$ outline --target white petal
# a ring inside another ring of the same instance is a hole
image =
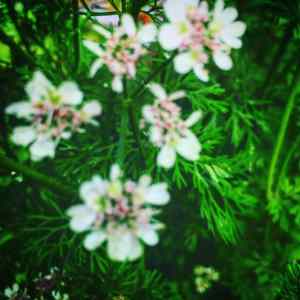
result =
[[[148,225],[140,226],[137,233],[139,238],[143,240],[147,245],[152,246],[156,245],[159,241],[159,238],[157,233],[151,225],[150,224]]]
[[[134,36],[136,33],[136,27],[133,18],[128,14],[124,14],[121,19],[121,24],[125,31],[128,36]]]
[[[74,231],[79,233],[87,230],[91,227],[96,218],[95,214],[91,211],[90,214],[87,213],[84,215],[73,217],[70,222],[70,228]]]
[[[103,50],[101,48],[98,44],[98,43],[92,41],[86,40],[83,41],[84,46],[90,50],[90,51],[99,56],[101,56],[103,54]]]
[[[186,95],[185,91],[177,91],[173,93],[171,95],[170,93],[169,100],[173,101],[179,99],[184,98]]]
[[[95,202],[96,201],[106,193],[107,188],[107,184],[105,180],[104,180],[99,176],[94,176],[91,181],[87,181],[81,184],[79,194],[80,192],[80,196],[88,205],[92,206]]]
[[[155,41],[156,36],[157,32],[157,29],[155,25],[151,23],[144,26],[139,30],[138,34],[138,38],[141,43],[144,44],[150,43]]]
[[[111,37],[111,33],[107,30],[101,26],[97,25],[95,25],[94,24],[93,29],[101,35],[107,38],[107,39]]]
[[[101,16],[95,16],[95,18],[98,22],[102,24],[107,25],[117,26],[119,23],[119,16],[117,15],[106,15]],[[106,10],[105,12],[107,12]]]
[[[164,7],[164,11],[168,19],[173,22],[177,22],[185,19],[186,17],[186,10],[185,3],[181,0],[166,0],[163,6]]]
[[[166,92],[162,86],[156,83],[150,83],[148,86],[148,87],[152,93],[157,99],[164,100],[168,97],[167,96]]]
[[[100,231],[95,231],[88,234],[85,239],[84,242],[84,246],[86,249],[91,251],[94,250],[100,246],[105,241],[107,237],[105,233],[104,232],[99,230]]]
[[[223,41],[224,42],[229,46],[233,48],[238,49],[242,47],[242,43],[240,39],[235,37],[231,35],[229,35],[223,34],[221,38]]]
[[[198,160],[201,149],[201,148],[200,144],[196,136],[190,131],[189,130],[186,136],[186,137],[180,139],[176,146],[176,151],[183,157],[188,160],[193,161]]]
[[[92,64],[89,71],[89,75],[90,77],[94,77],[98,70],[102,67],[103,63],[102,59],[98,58],[100,59],[96,59]]]
[[[111,259],[119,261],[124,261],[128,259],[133,260],[137,258],[141,255],[143,250],[142,247],[136,237],[135,238],[131,232],[122,230],[118,230],[118,231],[108,236],[108,255],[109,255]]]
[[[145,196],[145,201],[148,203],[155,205],[164,205],[168,203],[170,199],[170,196],[167,190],[167,185],[164,183],[158,183],[150,186],[147,190],[147,192]]]
[[[196,76],[201,80],[205,82],[207,82],[209,80],[208,71],[205,69],[204,69],[202,64],[196,64],[193,68],[193,70]]]
[[[241,37],[245,32],[246,28],[246,24],[244,22],[238,21],[233,23],[232,23],[226,26],[223,31],[224,32],[228,35],[230,35],[234,37]]]
[[[122,176],[122,172],[118,164],[113,164],[110,171],[110,178],[113,182],[114,181],[118,179]]]
[[[188,72],[192,69],[194,61],[193,61],[191,56],[189,52],[185,52],[185,53],[178,54],[174,59],[174,67],[176,72],[180,74],[184,74]]]
[[[221,15],[224,9],[224,1],[222,0],[217,0],[215,4],[213,16],[215,17],[213,18],[219,18]]]
[[[143,187],[148,187],[150,185],[152,180],[151,176],[147,175],[142,175],[139,179],[139,183],[138,181],[139,185],[141,185]]]
[[[65,82],[63,82],[58,88],[58,90],[57,90],[60,96],[63,103],[66,104],[73,105],[77,105],[81,103],[83,98],[83,94],[80,90],[78,86],[75,82],[67,81]]]
[[[78,232],[82,232],[89,229],[91,225],[92,225],[96,218],[96,213],[86,205],[76,205],[69,208],[66,213],[72,218],[70,222],[70,227],[73,231]]]
[[[162,147],[157,157],[157,165],[169,169],[167,168],[171,168],[174,165],[176,157],[176,153],[174,149],[174,148],[171,147],[166,145]]]
[[[177,48],[178,48],[182,41],[182,38],[178,31],[176,26],[171,24],[163,24],[160,29],[158,37],[159,42],[164,49],[168,51],[174,50]]]
[[[131,237],[130,244],[130,251],[128,256],[128,260],[131,261],[133,261],[139,258],[143,253],[143,247],[139,241],[138,238],[132,235]]]
[[[199,110],[194,112],[186,119],[185,123],[187,127],[190,127],[197,123],[201,118],[202,116],[202,112]]]
[[[231,69],[233,64],[231,59],[229,55],[221,51],[220,51],[213,53],[213,57],[214,61],[219,68],[223,70],[227,70]]]
[[[102,107],[101,106],[97,100],[92,100],[94,101],[90,101],[83,105],[82,110],[83,113],[89,117],[94,117],[100,115],[102,111]]]
[[[149,137],[151,142],[155,144],[160,143],[162,140],[163,134],[162,129],[156,126],[151,126],[149,130]]]
[[[87,206],[83,204],[80,204],[72,206],[66,211],[66,214],[70,217],[75,217],[80,215],[85,212],[87,207],[85,207]]]
[[[182,0],[182,1],[186,6],[191,7],[197,7],[199,3],[199,0]]]
[[[36,139],[36,132],[33,127],[29,126],[19,126],[21,127],[16,127],[13,131],[11,138],[13,142],[14,143],[18,145],[26,146],[28,145]]]
[[[112,84],[112,88],[115,92],[120,93],[123,91],[123,87],[122,78],[121,76],[115,76],[113,79]]]
[[[222,19],[225,24],[227,24],[231,23],[237,18],[238,14],[237,10],[235,10],[237,9],[233,7],[229,7],[225,9],[222,13]]]
[[[52,158],[55,156],[55,152],[56,144],[50,139],[46,139],[42,138],[35,141],[30,147],[30,151],[32,160],[37,161],[38,161],[46,157],[48,157]]]
[[[142,109],[142,113],[145,120],[150,123],[155,123],[155,119],[153,111],[152,106],[148,105],[144,105]]]
[[[51,82],[46,78],[42,72],[38,71],[36,71],[33,76],[33,78],[25,87],[26,92],[33,103],[41,100],[42,98],[47,97],[49,91],[50,91],[55,89]]]
[[[17,116],[19,118],[28,118],[35,112],[31,103],[26,101],[22,101],[20,102],[13,103],[6,108],[5,111],[8,114],[13,114]]]

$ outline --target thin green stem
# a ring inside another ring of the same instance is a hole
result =
[[[300,136],[298,136],[296,140],[293,144],[286,156],[281,168],[280,174],[278,177],[278,182],[280,183],[284,176],[285,176],[288,166],[289,163],[293,156],[293,155],[298,148],[299,148],[300,142]],[[280,195],[279,194],[279,185],[277,185],[276,192],[276,196]]]
[[[297,70],[291,87],[291,91],[285,111],[283,115],[281,123],[276,142],[272,156],[268,174],[267,185],[267,198],[270,202],[273,198],[273,187],[276,168],[280,154],[282,148],[289,122],[290,117],[295,103],[295,99],[299,89],[298,85],[297,85],[300,73],[300,66]]]
[[[145,161],[145,157],[143,152],[142,145],[140,137],[140,134],[138,126],[134,109],[133,103],[130,103],[129,110],[129,119],[130,123],[133,133],[135,139],[138,146],[139,151],[141,159],[141,163],[144,167]]]
[[[7,157],[2,153],[0,153],[0,166],[7,169],[8,170],[17,172],[37,182],[46,187],[51,189],[59,194],[62,194],[66,196],[74,197],[76,194],[72,189],[68,188],[65,184],[61,183],[55,179],[43,174],[39,172],[34,169],[19,163]]]
[[[173,61],[173,59],[177,53],[178,52],[174,52],[168,59],[161,64],[146,78],[138,89],[133,93],[132,98],[133,99],[140,96],[144,93],[145,90],[147,85],[163,70]]]

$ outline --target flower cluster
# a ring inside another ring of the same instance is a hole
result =
[[[211,287],[212,283],[218,281],[220,276],[218,272],[212,268],[210,267],[198,266],[194,268],[195,278],[195,282],[196,288],[199,293],[203,293],[208,289]]]
[[[175,162],[177,153],[188,160],[193,161],[198,159],[201,150],[201,146],[197,138],[190,129],[201,117],[201,112],[197,111],[191,114],[188,119],[182,121],[181,114],[181,108],[173,101],[184,97],[185,93],[182,91],[178,91],[169,95],[166,92],[161,86],[155,83],[152,83],[148,85],[150,90],[156,98],[153,105],[145,105],[143,108],[143,118],[141,124],[143,128],[146,123],[150,125],[149,132],[150,140],[155,146],[160,148],[160,151],[157,157],[157,164],[165,168],[169,168],[173,166]]]
[[[134,260],[141,256],[143,252],[143,247],[139,240],[140,239],[148,245],[153,246],[157,244],[159,239],[156,231],[164,226],[162,224],[154,220],[154,216],[158,214],[158,210],[154,209],[152,205],[164,205],[168,202],[170,197],[165,183],[161,183],[151,184],[151,178],[145,175],[140,178],[138,182],[134,182],[130,180],[122,181],[122,173],[118,165],[112,165],[110,172],[110,176],[109,180],[102,179],[100,176],[95,176],[89,181],[83,183],[80,188],[80,195],[84,202],[83,204],[75,205],[68,209],[67,214],[71,217],[70,228],[76,232],[90,231],[84,241],[84,247],[89,250],[94,250],[107,240],[107,250],[110,258],[119,261],[130,260]]]
[[[136,66],[140,58],[148,52],[144,46],[155,40],[156,34],[156,28],[154,24],[149,24],[141,26],[138,31],[133,19],[130,15],[124,14],[121,19],[121,25],[115,28],[112,33],[100,26],[94,26],[95,31],[104,36],[106,40],[104,44],[100,46],[95,42],[87,40],[84,41],[84,45],[91,51],[98,56],[90,68],[90,76],[93,77],[102,65],[106,65],[114,77],[112,83],[112,88],[114,91],[119,93],[123,91],[123,85],[122,80],[124,76],[128,78],[134,78],[136,73]]]
[[[101,105],[95,100],[86,103],[79,108],[83,99],[83,94],[78,87],[76,83],[69,81],[64,82],[56,88],[40,71],[34,72],[33,79],[26,85],[25,89],[30,101],[24,101],[13,103],[6,108],[6,113],[16,115],[16,117],[25,119],[31,124],[27,126],[20,126],[15,128],[12,135],[12,140],[15,144],[25,146],[30,145],[30,151],[32,160],[38,161],[46,157],[54,157],[56,147],[60,139],[67,139],[71,137],[72,132],[82,131],[82,125],[88,123],[98,125],[94,117],[101,115]]]
[[[199,79],[203,81],[208,81],[209,77],[208,70],[204,67],[209,61],[209,57],[211,53],[215,63],[220,69],[229,70],[232,66],[232,62],[230,54],[232,48],[240,48],[242,44],[240,37],[244,34],[246,27],[244,23],[236,20],[238,14],[236,9],[232,7],[224,8],[224,0],[217,0],[213,12],[208,11],[208,4],[202,0],[198,6],[199,0],[167,0],[164,4],[164,10],[166,15],[170,22],[161,26],[159,33],[159,41],[162,47],[167,51],[178,49],[178,53],[174,59],[174,65],[176,72],[183,74],[187,73],[192,70]]]

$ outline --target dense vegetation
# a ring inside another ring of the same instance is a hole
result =
[[[236,7],[240,19],[247,25],[242,48],[231,52],[233,67],[226,71],[220,69],[211,60],[208,64],[210,81],[201,80],[192,72],[180,74],[175,72],[172,60],[177,51],[165,52],[158,42],[153,43],[137,65],[137,72],[134,80],[123,78],[123,92],[117,93],[111,89],[112,75],[104,65],[92,78],[89,74],[95,56],[84,44],[85,39],[105,43],[93,30],[92,24],[96,24],[102,16],[129,14],[138,22],[151,22],[158,27],[166,21],[160,1],[135,0],[109,1],[115,10],[101,13],[88,1],[66,0],[37,1],[33,0],[2,0],[0,4],[0,79],[1,94],[0,127],[0,255],[0,293],[17,282],[20,290],[5,291],[7,299],[63,299],[65,292],[71,299],[144,300],[223,299],[260,300],[298,299],[300,274],[298,264],[291,264],[285,279],[283,275],[288,264],[300,258],[300,102],[300,64],[299,53],[300,31],[300,2],[292,0],[279,1],[257,0],[249,1],[237,0],[224,2],[226,7]],[[119,262],[110,258],[105,245],[88,252],[83,246],[84,235],[70,231],[67,209],[81,202],[79,192],[81,185],[97,174],[108,179],[111,166],[119,163],[125,177],[136,181],[144,174],[151,175],[153,182],[166,182],[171,199],[156,218],[165,225],[159,233],[160,241],[155,247],[145,246],[143,254],[136,260]],[[76,81],[86,99],[97,100],[101,105],[102,113],[94,116],[98,124],[86,124],[84,132],[74,133],[71,138],[61,139],[53,156],[37,161],[33,159],[28,148],[15,145],[11,137],[14,128],[24,125],[24,121],[7,113],[7,107],[13,103],[28,99],[24,88],[38,69],[56,86],[67,80]],[[153,96],[147,87],[150,82],[158,82],[169,94],[179,90],[185,90],[186,99],[177,101],[185,120],[195,111],[202,111],[202,119],[191,128],[203,147],[198,160],[189,160],[178,155],[173,167],[165,168],[156,164],[158,149],[149,139],[147,128],[139,127],[144,105],[153,103]],[[216,1],[208,1],[209,7],[213,8]]]

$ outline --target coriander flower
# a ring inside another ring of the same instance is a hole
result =
[[[9,299],[13,299],[18,296],[18,294],[20,289],[18,284],[16,283],[14,283],[12,287],[13,288],[9,288],[9,287],[4,290],[4,295]]]
[[[212,285],[212,283],[218,281],[220,277],[220,274],[216,270],[211,267],[206,267],[199,265],[194,268],[195,278],[195,282],[196,288],[199,293],[203,293],[207,291]]]
[[[110,171],[110,175],[108,181],[99,176],[95,176],[89,181],[83,183],[80,188],[80,196],[83,200],[83,204],[74,205],[68,209],[67,214],[71,217],[70,224],[71,229],[76,232],[88,232],[84,240],[84,247],[88,250],[94,250],[107,241],[107,251],[110,258],[117,261],[134,260],[141,256],[143,252],[143,243],[152,246],[156,245],[159,240],[157,231],[164,226],[160,223],[154,220],[154,216],[160,212],[152,206],[158,205],[159,206],[167,204],[170,199],[166,184],[162,183],[151,184],[151,178],[148,176],[142,176],[137,183],[128,179],[125,183],[122,179],[122,172],[118,165],[113,165]]]
[[[94,118],[101,114],[101,105],[95,100],[86,103],[82,105],[83,95],[76,83],[67,80],[56,88],[41,72],[38,71],[33,74],[33,79],[26,85],[25,89],[30,101],[22,101],[11,104],[6,109],[6,113],[14,115],[18,118],[24,119],[29,124],[14,128],[11,139],[16,145],[29,146],[32,161],[38,161],[46,157],[54,157],[56,148],[60,140],[70,138],[72,132],[81,131],[82,124],[89,124],[98,125]]]
[[[156,27],[152,24],[143,25],[138,29],[137,29],[133,19],[129,14],[124,14],[121,19],[121,25],[115,28],[112,33],[100,26],[94,26],[94,30],[106,38],[105,44],[101,45],[95,42],[87,40],[84,41],[84,45],[91,51],[98,56],[90,68],[90,76],[93,77],[99,69],[105,64],[109,70],[113,75],[112,88],[115,92],[120,93],[123,91],[123,84],[122,82],[123,78],[134,78],[136,74],[136,66],[140,58],[147,53],[146,45],[155,40],[156,34]]]
[[[182,91],[178,91],[169,95],[166,92],[160,85],[153,83],[148,86],[150,90],[156,98],[153,105],[145,105],[143,108],[143,116],[142,123],[149,124],[149,137],[151,142],[160,149],[157,159],[157,165],[168,169],[174,165],[177,153],[187,160],[194,161],[198,159],[201,150],[201,146],[197,138],[190,129],[190,127],[197,123],[201,116],[201,112],[199,111],[193,112],[186,120],[182,120],[181,115],[181,108],[173,101],[184,97],[185,93]]]
[[[217,0],[212,15],[212,20],[210,21],[208,29],[209,33],[213,40],[212,44],[213,56],[214,61],[218,67],[224,70],[232,69],[232,61],[230,56],[230,52],[231,48],[241,48],[242,44],[241,37],[244,33],[246,29],[246,24],[240,21],[235,21],[238,15],[237,10],[233,7],[224,8],[224,0]]]
[[[65,294],[61,294],[60,291],[52,291],[51,295],[52,295],[54,300],[68,300],[70,299],[68,294],[64,293]]]
[[[158,39],[162,47],[167,51],[178,50],[178,52],[174,59],[174,66],[177,73],[184,74],[193,71],[198,78],[205,82],[209,80],[209,76],[208,71],[205,67],[208,63],[211,56],[218,67],[224,70],[229,70],[232,66],[232,61],[230,57],[231,48],[240,48],[242,44],[240,37],[244,34],[246,26],[243,22],[235,22],[237,15],[236,9],[231,7],[224,9],[224,5],[223,0],[218,0],[212,13],[209,11],[207,2],[201,1],[199,5],[197,0],[167,0],[164,4],[164,10],[169,22],[162,25],[159,32]]]

